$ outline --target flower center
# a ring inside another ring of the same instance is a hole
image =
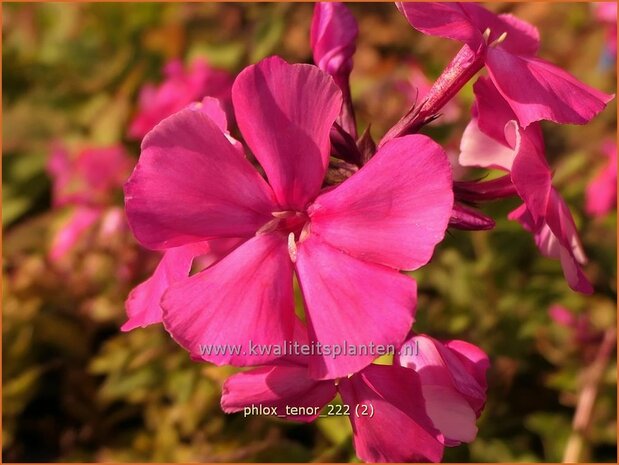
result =
[[[491,29],[489,28],[488,28],[484,31],[483,36],[484,40],[488,46],[489,47],[496,47],[496,46],[501,44],[505,40],[507,36],[507,32],[504,32],[490,42],[490,37],[492,33]]]
[[[296,262],[297,250],[296,246],[297,242],[305,240],[309,234],[309,217],[306,212],[292,211],[278,211],[272,213],[273,219],[269,221],[258,230],[256,234],[264,234],[278,232],[287,237],[288,249],[292,262]]]

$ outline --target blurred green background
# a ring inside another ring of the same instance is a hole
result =
[[[226,416],[219,408],[220,386],[233,369],[193,363],[159,326],[120,334],[119,327],[125,319],[123,303],[130,289],[151,273],[158,257],[141,249],[126,232],[111,241],[84,240],[62,262],[52,263],[47,257],[51,238],[68,213],[50,205],[51,181],[44,170],[53,141],[94,147],[121,143],[137,161],[140,143],[124,138],[142,84],[162,81],[161,68],[170,58],[206,58],[210,64],[236,73],[245,66],[273,53],[295,62],[312,62],[308,36],[313,4],[46,4],[3,4],[2,198],[3,246],[2,388],[4,461],[356,461],[346,418],[325,418],[307,426],[263,417]],[[488,399],[475,443],[446,450],[445,461],[561,461],[572,432],[572,419],[583,385],[592,377],[591,369],[603,332],[616,325],[616,212],[594,220],[583,213],[585,186],[605,163],[600,144],[616,135],[616,100],[587,127],[544,124],[549,159],[555,171],[555,184],[573,210],[590,262],[585,269],[597,291],[590,298],[569,291],[558,262],[541,258],[529,234],[505,217],[519,202],[510,199],[483,208],[497,220],[496,229],[486,232],[451,231],[430,264],[412,275],[420,281],[416,330],[441,338],[460,338],[481,346],[492,358]],[[454,42],[424,36],[411,29],[392,4],[350,4],[361,28],[351,86],[361,128],[370,123],[376,140],[405,112],[407,102],[394,83],[407,78],[406,60],[415,59],[432,80],[459,49]],[[560,65],[584,81],[607,92],[615,93],[615,64],[603,65],[604,29],[594,18],[590,4],[492,4],[491,9],[511,12],[539,27],[542,38],[541,56]],[[614,354],[604,366],[589,426],[582,436],[572,437],[580,446],[582,460],[616,462],[616,359]],[[457,99],[462,109],[458,121],[427,128],[428,133],[455,151],[469,114],[473,94],[469,84]],[[588,320],[592,337],[584,343],[549,317],[548,308],[557,303]]]

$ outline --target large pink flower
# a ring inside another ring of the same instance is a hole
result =
[[[509,218],[519,221],[523,227],[533,234],[538,247],[544,255],[551,258],[560,259],[566,279],[572,289],[586,293],[591,293],[593,289],[580,268],[587,261],[579,239],[575,225],[568,207],[558,193],[552,186],[552,174],[545,157],[543,139],[539,123],[533,123],[525,129],[520,126],[514,112],[488,78],[479,78],[474,87],[476,99],[473,118],[465,130],[461,143],[460,163],[465,166],[491,167],[508,171],[515,190],[524,202],[522,206],[510,214]]]
[[[140,139],[150,131],[160,121],[195,101],[199,101],[207,95],[221,100],[225,106],[230,99],[230,91],[233,79],[231,75],[225,71],[212,68],[203,59],[196,59],[186,72],[180,60],[172,60],[164,67],[165,81],[158,86],[151,84],[146,84],[140,92],[138,110],[129,128],[129,137]]]
[[[429,3],[404,2],[396,4],[412,26],[425,34],[453,39],[464,43],[473,50],[482,54],[491,79],[516,115],[521,126],[525,128],[534,121],[549,120],[559,123],[585,124],[600,112],[613,97],[586,85],[565,71],[536,56],[539,46],[539,33],[535,27],[508,14],[497,15],[474,3]]]
[[[214,265],[193,276],[171,285],[162,299],[164,325],[174,338],[195,356],[201,344],[278,344],[291,339],[294,324],[293,273],[297,276],[305,300],[310,339],[334,345],[402,342],[412,323],[416,297],[414,282],[397,271],[415,269],[428,262],[437,243],[443,238],[452,207],[451,173],[445,152],[427,137],[418,135],[398,139],[383,147],[367,165],[338,187],[320,192],[329,158],[329,131],[343,104],[340,91],[329,76],[312,65],[290,65],[275,56],[245,69],[234,82],[232,96],[238,124],[245,140],[266,173],[268,184],[229,141],[215,122],[197,107],[189,107],[164,120],[143,139],[141,159],[125,188],[126,208],[130,224],[139,242],[152,249],[167,249],[215,239],[243,238],[244,242]],[[310,366],[312,377],[329,378],[353,373],[372,361],[368,357],[317,358]],[[270,360],[275,356],[225,353],[203,357],[217,364],[255,365]]]
[[[586,210],[589,215],[598,217],[609,213],[616,207],[617,197],[617,146],[615,141],[609,140],[603,144],[602,151],[608,160],[605,166],[589,184],[586,190]]]
[[[308,376],[306,361],[298,357],[279,361],[274,364],[234,375],[225,382],[221,401],[222,409],[228,413],[240,412],[252,405],[277,408],[276,413],[294,421],[310,422],[318,418],[318,412],[339,393],[343,403],[342,412],[349,416],[352,425],[356,452],[359,458],[368,462],[411,462],[440,461],[445,446],[453,446],[474,440],[477,430],[475,422],[485,403],[487,356],[478,348],[462,341],[450,341],[444,345],[423,334],[407,340],[404,346],[409,348],[395,365],[370,365],[351,376],[336,380],[317,381]],[[315,412],[296,412],[290,408],[315,408]]]
[[[71,250],[89,228],[99,221],[108,217],[112,218],[118,212],[114,206],[114,197],[118,192],[131,169],[133,162],[121,146],[114,146],[98,148],[84,148],[73,158],[65,146],[57,144],[53,149],[47,164],[47,170],[53,181],[52,188],[52,202],[55,208],[71,206],[73,210],[65,223],[53,238],[49,257],[54,261],[60,260]]]

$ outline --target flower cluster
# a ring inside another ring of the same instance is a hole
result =
[[[130,133],[143,137],[139,162],[125,185],[126,212],[131,229],[141,245],[164,253],[152,277],[133,290],[127,302],[128,319],[124,331],[161,322],[170,335],[198,361],[253,368],[227,379],[220,404],[226,412],[237,412],[254,405],[288,411],[287,407],[312,407],[309,413],[287,415],[290,420],[313,421],[338,393],[346,406],[371,406],[372,414],[350,413],[357,455],[364,461],[441,461],[444,447],[472,441],[477,434],[476,421],[485,405],[488,356],[479,348],[462,340],[441,341],[413,331],[417,299],[416,280],[401,273],[425,266],[450,227],[468,230],[492,229],[494,221],[476,209],[478,203],[517,195],[523,204],[509,215],[532,234],[542,254],[561,261],[569,287],[589,294],[593,289],[582,269],[586,259],[569,208],[552,184],[552,171],[546,159],[540,121],[584,124],[601,111],[612,97],[590,87],[538,56],[539,36],[536,28],[510,15],[497,15],[473,3],[403,3],[396,5],[412,26],[423,33],[461,41],[464,45],[434,84],[416,91],[412,108],[376,144],[368,130],[359,136],[349,82],[358,33],[355,18],[341,3],[317,3],[310,31],[315,65],[292,64],[273,56],[242,70],[232,84],[231,99],[236,127],[229,131],[224,102],[215,91],[203,99],[192,86],[172,86],[158,92],[145,91],[142,105],[161,100],[161,109],[134,123]],[[419,130],[440,116],[461,88],[483,69],[488,72],[474,83],[475,101],[470,122],[462,136],[459,158],[460,165],[504,170],[506,175],[489,181],[457,181],[444,148]],[[203,347],[279,346],[289,341],[336,346],[392,345],[398,348],[391,365],[375,364],[376,354],[278,354],[273,351],[207,350]],[[295,304],[295,279],[304,303],[301,313]]]
[[[104,147],[85,147],[72,156],[68,148],[58,143],[53,148],[47,164],[47,170],[53,180],[52,191],[52,202],[55,209],[70,207],[70,215],[53,237],[49,255],[50,260],[57,262],[65,257],[68,253],[89,230],[99,223],[99,235],[103,241],[118,231],[127,228],[122,208],[114,205],[114,195],[122,186],[133,165],[133,161],[120,145]]]

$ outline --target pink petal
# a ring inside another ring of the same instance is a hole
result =
[[[474,132],[474,123],[469,123],[474,136],[468,135],[466,140],[463,134],[463,143],[479,140],[483,142],[466,149],[472,154],[464,153],[476,161],[485,160],[495,163],[486,163],[486,166],[500,166],[510,171],[512,181],[519,195],[525,202],[535,221],[540,221],[545,213],[551,186],[551,171],[546,160],[542,133],[539,124],[532,124],[523,130],[516,121],[516,116],[490,79],[479,78],[474,87],[479,128],[483,135]],[[484,135],[489,136],[492,140],[485,139]]]
[[[453,206],[453,195],[450,163],[443,149],[429,138],[421,135],[411,135],[388,141],[363,168],[339,186],[318,197],[309,210],[311,221],[311,233],[320,236],[323,241],[357,258],[400,269],[415,270],[429,261],[436,245],[443,239]]]
[[[539,49],[540,41],[539,31],[536,27],[510,14],[505,14],[495,15],[491,13],[495,19],[489,27],[497,34],[497,38],[505,32],[507,35],[504,40],[499,46],[511,53],[522,55],[536,55]],[[495,39],[489,38],[489,42]]]
[[[477,349],[472,356],[478,358],[481,353],[484,357],[474,362],[466,357],[473,346],[464,348],[464,355],[433,338],[423,335],[417,335],[409,339],[400,350],[401,355],[395,361],[404,366],[415,370],[420,376],[424,397],[428,403],[428,413],[434,424],[444,435],[446,445],[456,445],[462,442],[471,442],[475,437],[477,430],[475,422],[485,403],[486,397],[486,389],[485,372],[488,366],[487,356]],[[456,347],[463,350],[461,345]]]
[[[310,38],[314,61],[319,68],[333,76],[335,82],[342,92],[344,103],[341,116],[336,120],[342,128],[356,140],[357,132],[350,92],[349,78],[353,65],[353,56],[355,52],[358,33],[358,27],[355,18],[344,4],[339,2],[316,2],[314,9],[310,34]]]
[[[468,44],[471,48],[476,49],[485,42],[492,43],[498,39],[502,34],[507,33],[500,46],[512,53],[532,55],[537,52],[539,45],[539,33],[535,27],[510,15],[496,15],[483,7],[474,3],[449,3],[433,2],[429,3],[397,2],[397,6],[414,28],[426,34],[454,39]],[[485,40],[483,34],[488,29],[489,34]]]
[[[287,248],[285,237],[278,234],[257,235],[240,246],[215,265],[187,279],[173,284],[165,293],[162,300],[164,326],[176,341],[193,355],[219,365],[230,364],[237,366],[257,365],[279,357],[273,350],[274,344],[281,345],[292,337],[295,319],[292,280],[293,271]],[[269,353],[252,354],[250,344],[268,346]]]
[[[319,411],[337,395],[334,381],[319,381],[309,378],[306,366],[275,366],[254,369],[234,375],[227,379],[224,385],[221,400],[221,406],[225,413],[239,412],[251,406],[272,407],[277,407],[277,415],[284,415],[286,419],[296,421],[309,422],[317,419]],[[317,413],[312,415],[286,415],[287,409],[304,407],[309,414],[307,408],[318,408]]]
[[[223,239],[191,244],[170,249],[165,252],[159,264],[150,278],[133,289],[125,303],[128,319],[121,328],[122,331],[129,331],[138,327],[145,327],[162,321],[162,309],[160,305],[161,298],[170,285],[188,277],[194,258],[202,257],[202,267],[206,268],[220,259],[231,249],[239,244],[240,239]]]
[[[521,125],[526,128],[530,123],[541,120],[549,120],[559,123],[585,124],[604,109],[606,105],[615,96],[606,94],[584,84],[565,71],[541,59],[513,55],[497,47],[490,47],[487,53],[486,62],[490,76],[500,92],[516,114]]]
[[[358,27],[355,18],[344,4],[339,2],[316,2],[312,19],[310,38],[314,61],[321,69],[332,75],[343,74],[347,77],[352,69],[352,58],[356,48],[356,42],[358,34]]]
[[[480,348],[467,342],[459,340],[451,340],[443,342],[444,346],[452,350],[460,360],[464,367],[475,379],[485,392],[487,385],[486,373],[489,367],[489,359],[487,354]]]
[[[442,434],[441,442],[447,446],[456,446],[462,443],[468,443],[473,441],[477,435],[476,418],[475,412],[465,399],[451,384],[422,384],[422,393],[425,404],[426,411],[432,422],[433,426],[439,430]]]
[[[50,260],[57,261],[63,258],[78,242],[87,229],[100,219],[102,212],[99,208],[77,207],[68,220],[56,234],[53,238],[49,254]]]
[[[547,217],[548,226],[557,239],[560,245],[560,259],[566,280],[572,289],[582,293],[589,294],[593,293],[593,288],[584,274],[581,268],[587,261],[574,221],[567,205],[557,192],[553,188],[551,195],[548,208]]]
[[[473,118],[466,127],[463,133],[460,145],[459,163],[464,166],[504,169],[508,171],[511,169],[516,153],[512,148],[487,135],[479,129],[477,118]]]
[[[514,149],[517,154],[514,160],[511,172],[511,179],[519,195],[526,204],[535,222],[542,221],[545,215],[552,187],[552,174],[545,157],[541,130],[538,124],[533,124],[524,130],[518,126],[516,122],[512,120],[511,125],[516,141]],[[506,132],[510,129],[507,125]]]
[[[485,77],[478,78],[473,87],[475,98],[474,114],[477,118],[479,129],[486,135],[505,146],[513,148],[513,144],[509,143],[506,138],[505,127],[508,122],[512,120],[517,120],[517,116],[491,80]]]
[[[218,237],[247,237],[252,235],[271,218],[271,212],[277,209],[272,193],[267,185],[250,163],[235,150],[218,127],[204,112],[188,107],[163,121],[143,139],[141,157],[131,177],[125,186],[125,203],[130,226],[138,240],[147,247],[156,249],[167,248]]]
[[[430,2],[426,3],[408,2],[396,2],[396,6],[414,28],[423,33],[429,35],[442,37],[457,40],[468,44],[471,48],[476,49],[483,41],[482,32],[472,23],[471,19],[464,10],[462,3],[452,3]]]
[[[352,257],[322,242],[320,238],[313,235],[299,245],[296,266],[299,281],[306,305],[306,314],[310,339],[332,347],[338,346],[343,353],[336,357],[327,354],[309,360],[311,376],[319,379],[340,377],[353,373],[367,365],[380,354],[371,353],[370,344],[397,345],[403,341],[412,324],[416,301],[416,283],[409,278],[381,265],[372,264]],[[355,346],[356,353],[349,352],[344,346]],[[361,346],[365,346],[365,354],[361,354]]]
[[[553,189],[549,202],[548,215],[545,221],[538,225],[524,204],[509,214],[508,219],[519,221],[525,229],[533,234],[537,246],[542,254],[550,258],[559,259],[562,265],[564,275],[569,285],[573,290],[587,294],[593,293],[593,288],[582,271],[581,265],[585,263],[586,259],[580,243],[574,223],[568,208]]]
[[[442,459],[443,447],[436,438],[438,433],[434,428],[425,410],[425,402],[422,396],[420,381],[418,375],[412,370],[397,366],[371,365],[349,378],[340,379],[339,390],[344,404],[349,405],[351,410],[350,420],[353,428],[355,449],[358,457],[365,462],[438,462]]]
[[[264,169],[281,207],[301,211],[320,189],[329,159],[329,131],[340,111],[342,103],[341,93],[330,77],[314,66],[303,64],[290,65],[278,57],[272,57],[244,69],[235,80],[232,93],[237,121],[246,142]]]

